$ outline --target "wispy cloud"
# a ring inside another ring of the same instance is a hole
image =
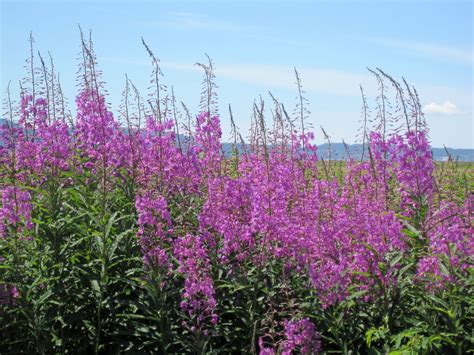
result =
[[[299,68],[298,69],[305,91],[349,97],[360,97],[359,85],[364,86],[364,91],[369,98],[374,98],[377,94],[377,82],[371,74],[362,72],[360,73],[333,69],[309,67]],[[217,63],[215,69],[218,79],[225,78],[257,86],[265,90],[283,89],[290,90],[296,90],[294,70],[290,66],[245,64],[223,64]],[[422,103],[427,103],[424,107],[425,113],[431,113],[451,115],[470,115],[472,111],[472,89],[457,87],[449,87],[432,85],[418,82],[414,84],[420,96]],[[202,69],[190,62],[162,61],[161,65],[166,75],[166,70],[186,71],[200,73]],[[105,59],[133,65],[149,66],[150,62],[145,59],[131,59],[112,57]],[[456,97],[456,104],[445,98]]]
[[[405,50],[414,53],[426,56],[450,60],[469,64],[473,64],[473,53],[472,48],[468,50],[468,49],[446,46],[430,43],[425,43],[419,42],[385,38],[370,38],[369,42],[389,47],[393,47]]]
[[[183,29],[201,29],[238,32],[245,30],[248,30],[247,26],[240,25],[233,22],[212,17],[206,14],[193,12],[171,12],[167,14],[165,19],[153,24],[158,24]]]
[[[298,68],[299,75],[302,79],[304,90],[344,96],[360,96],[359,84],[364,86],[365,91],[376,93],[377,86],[373,77],[369,74],[362,74],[331,69],[313,68]],[[264,90],[283,89],[296,90],[296,85],[295,74],[294,69],[290,66],[248,64],[244,65],[230,64],[217,64],[214,69],[214,73],[220,78],[230,79],[262,87]],[[180,71],[199,72],[203,71],[197,65],[187,62],[165,61],[160,61],[161,68]],[[107,57],[101,57],[102,60],[131,65],[150,66],[150,62],[146,59]]]
[[[303,86],[306,91],[313,91],[345,96],[360,96],[359,84],[363,83],[369,86],[374,86],[374,81],[370,75],[352,73],[336,70],[313,68],[302,68],[299,73],[303,81]],[[292,90],[296,88],[294,72],[291,67],[272,65],[216,65],[215,74],[219,77],[231,79],[240,81],[260,86],[266,89],[279,88]],[[195,66],[186,64],[171,62],[163,62],[162,66],[166,68],[181,70],[200,70]]]
[[[208,30],[231,33],[245,37],[245,40],[256,40],[261,42],[299,48],[312,46],[312,43],[308,41],[296,40],[292,38],[286,38],[280,35],[276,35],[273,33],[268,33],[268,29],[263,27],[245,22],[236,22],[232,20],[214,17],[207,14],[194,12],[169,12],[163,17],[151,22],[145,23],[148,27],[165,26],[180,29],[186,29],[191,31]],[[141,21],[140,26],[144,25]]]
[[[427,113],[450,115],[460,114],[462,113],[455,104],[448,100],[443,103],[444,104],[439,104],[435,102],[432,102],[428,104],[424,107],[424,111]]]

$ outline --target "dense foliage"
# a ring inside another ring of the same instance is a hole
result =
[[[298,74],[299,104],[293,118],[273,96],[273,127],[265,121],[263,101],[255,104],[252,130],[248,144],[236,144],[232,156],[223,155],[211,62],[202,66],[205,75],[201,113],[187,124],[179,124],[174,95],[165,95],[158,60],[144,43],[152,60],[154,93],[147,103],[127,78],[119,121],[107,106],[91,42],[82,40],[76,119],[70,119],[52,63],[35,68],[33,55],[27,60],[29,77],[23,84],[18,109],[8,95],[6,124],[1,127],[0,290],[0,353],[184,353],[221,353],[244,352],[265,354],[366,353],[465,353],[473,349],[473,207],[472,176],[466,176],[450,162],[436,168],[430,153],[427,130],[415,90],[404,82],[403,86],[381,71],[373,72],[381,87],[374,118],[370,121],[365,98],[362,138],[367,149],[363,161],[350,160],[343,166],[318,157],[312,134],[304,124],[307,112]],[[396,107],[389,113],[388,88],[394,89]],[[240,136],[233,124],[235,144]],[[186,134],[178,134],[184,125]]]

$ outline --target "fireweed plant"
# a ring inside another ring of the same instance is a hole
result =
[[[127,76],[122,103],[117,117],[110,109],[90,38],[81,36],[75,118],[69,112],[51,56],[46,62],[35,50],[30,36],[30,56],[26,62],[27,78],[22,81],[18,104],[7,90],[0,148],[0,320],[2,353],[256,353],[263,354],[370,353],[466,353],[473,349],[473,177],[457,168],[454,160],[437,167],[431,156],[427,129],[416,90],[403,80],[401,84],[379,69],[372,71],[380,89],[372,110],[362,90],[362,159],[349,158],[344,165],[318,152],[309,126],[305,124],[309,113],[300,77],[295,70],[298,101],[293,115],[272,94],[269,109],[261,97],[254,105],[249,142],[245,142],[235,125],[230,107],[233,147],[231,155],[224,154],[212,60],[202,65],[204,77],[200,112],[194,117],[184,104],[178,105],[173,91],[164,86],[159,60],[143,40],[152,65],[151,92],[145,99]]]

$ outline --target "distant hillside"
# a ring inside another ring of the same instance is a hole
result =
[[[452,158],[461,162],[474,162],[474,149],[461,149],[447,148],[448,151]],[[348,160],[348,155],[346,149],[343,143],[331,143],[331,159],[341,160]],[[347,149],[351,157],[355,159],[360,159],[362,152],[362,144],[348,144]],[[444,161],[448,159],[448,154],[444,148],[432,148],[433,158],[437,161]],[[326,159],[329,158],[328,144],[323,144],[318,146],[318,155]],[[226,155],[230,155],[232,152],[232,143],[223,143],[223,150]],[[237,148],[240,152],[243,150],[241,144],[237,144]],[[6,121],[4,119],[0,119],[0,126]],[[182,141],[186,141],[186,137],[182,137]],[[1,146],[1,139],[0,144]]]
[[[474,162],[474,149],[459,149],[447,148],[447,149],[453,160],[458,160],[462,162]],[[331,144],[333,159],[348,159],[346,149],[342,143],[334,143]],[[443,161],[448,160],[448,154],[444,148],[440,148],[432,147],[431,149],[433,156],[434,160],[439,161]],[[350,154],[353,158],[359,159],[361,155],[362,149],[362,144],[353,144],[346,146]],[[326,144],[318,145],[318,150],[323,157],[326,157],[328,148]]]
[[[360,159],[362,154],[362,144],[348,144],[346,149],[343,143],[331,143],[331,153],[329,158],[329,148],[327,144],[318,145],[318,156],[322,157],[325,159],[344,160],[348,160],[349,156],[355,159]],[[457,160],[461,162],[474,162],[474,149],[459,149],[447,148],[447,149],[453,160]],[[444,148],[431,148],[434,160],[439,161],[444,161],[448,160],[448,154]],[[232,144],[228,143],[223,143],[223,149],[226,154],[230,155],[232,151]],[[238,143],[237,149],[241,152],[242,148]]]

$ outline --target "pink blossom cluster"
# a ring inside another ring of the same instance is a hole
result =
[[[214,175],[220,172],[220,165],[222,157],[221,150],[221,139],[222,133],[220,125],[220,121],[218,116],[212,116],[207,112],[203,112],[196,117],[196,132],[193,152],[199,157],[202,168],[207,175]]]
[[[153,197],[151,193],[147,192],[143,196],[137,195],[135,205],[137,211],[139,228],[138,233],[143,250],[146,252],[151,249],[156,245],[163,243],[163,240],[168,232],[172,232],[171,227],[171,218],[168,210],[166,201],[163,196]]]
[[[420,261],[418,265],[418,273],[419,277],[427,279],[430,287],[442,287],[446,281],[451,282],[457,281],[453,278],[452,269],[465,270],[469,267],[472,267],[472,258],[474,254],[474,240],[472,237],[474,234],[474,219],[472,206],[469,199],[467,199],[464,206],[459,206],[452,202],[442,201],[441,205],[438,210],[433,211],[429,217],[428,226],[428,250],[426,254]],[[444,270],[441,266],[441,263],[445,266]]]
[[[268,342],[274,337],[269,334],[259,337],[258,343],[260,355],[270,355],[279,354],[290,355],[295,353],[308,354],[318,354],[321,350],[320,334],[316,330],[314,325],[307,317],[302,319],[286,319],[282,322],[283,330],[283,337],[278,343]]]
[[[216,303],[214,287],[212,279],[210,275],[210,265],[208,253],[202,236],[195,236],[188,234],[175,240],[173,251],[177,258],[179,263],[178,272],[182,274],[185,278],[184,287],[184,291],[182,295],[181,309],[185,311],[191,319],[191,323],[187,324],[193,332],[198,330],[207,331],[206,324],[217,325],[218,316],[215,311]]]
[[[23,236],[22,232],[26,232],[33,227],[31,216],[32,206],[31,201],[31,197],[28,191],[23,190],[15,186],[7,186],[2,188],[1,192],[2,204],[0,210],[0,238],[6,238],[11,236],[12,230],[15,236]]]
[[[37,98],[33,104],[33,96],[24,94],[21,98],[21,111],[19,123],[23,130],[18,133],[16,155],[16,162],[18,169],[22,171],[22,175],[35,173],[38,178],[44,179],[49,175],[53,175],[63,170],[67,171],[72,148],[69,136],[68,125],[62,120],[52,120],[48,115],[48,103],[46,99],[42,98]]]
[[[299,320],[285,320],[284,324],[285,332],[285,339],[282,345],[283,349],[282,354],[286,355],[290,355],[295,351],[299,350],[300,354],[315,354],[319,353],[321,346],[319,333],[317,332],[313,323],[307,318]]]
[[[77,122],[74,133],[76,137],[76,146],[86,160],[84,166],[95,172],[108,168],[116,168],[120,167],[124,164],[123,159],[125,155],[123,140],[123,133],[113,115],[108,109],[105,102],[105,97],[98,92],[100,91],[93,89],[89,89],[81,92],[76,98],[77,112]]]

